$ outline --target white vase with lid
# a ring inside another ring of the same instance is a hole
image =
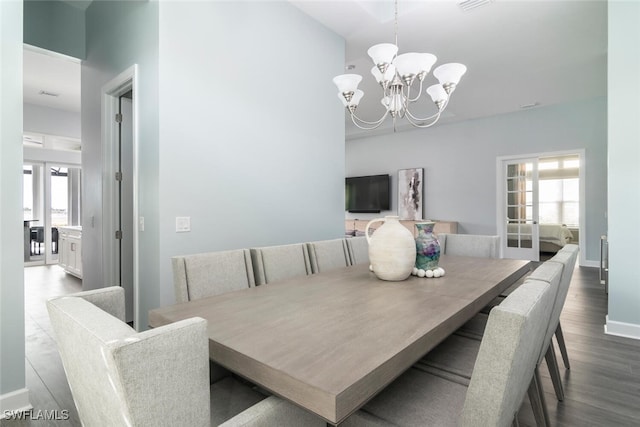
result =
[[[395,281],[401,281],[406,279],[410,276],[414,266],[416,257],[416,245],[415,240],[411,232],[399,222],[399,216],[385,216],[385,217],[372,220],[368,223],[365,229],[366,236],[369,246],[369,257],[373,272],[380,280]],[[369,236],[369,227],[376,222],[383,222],[385,223],[374,231],[373,235]]]

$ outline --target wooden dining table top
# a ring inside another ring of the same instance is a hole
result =
[[[183,319],[197,316],[208,320],[209,352],[212,360],[254,383],[316,414],[331,424],[338,424],[359,408],[430,350],[461,326],[529,270],[531,262],[522,260],[463,257],[442,255],[439,263],[447,273],[441,278],[422,278],[411,276],[406,280],[395,282],[378,280],[365,264],[352,266],[160,308],[149,311],[149,326],[157,327]]]

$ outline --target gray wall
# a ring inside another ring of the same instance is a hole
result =
[[[496,160],[499,156],[530,154],[585,148],[586,164],[586,260],[599,260],[599,236],[606,232],[606,189],[607,175],[606,152],[606,100],[601,98],[579,103],[544,107],[516,113],[450,124],[440,124],[428,129],[421,129],[346,141],[346,176],[353,176],[386,173],[392,175],[392,211],[385,214],[395,214],[397,203],[397,170],[406,168],[423,167],[425,173],[424,218],[459,221],[459,232],[475,234],[496,234]],[[380,215],[347,214],[347,217],[363,219]]]
[[[81,59],[85,59],[85,29],[84,10],[61,1],[53,0],[40,1],[36,0],[29,0],[24,2],[24,43],[53,51]]]
[[[139,233],[139,285],[141,328],[145,328],[147,310],[174,302],[170,257],[179,254],[337,237],[343,234],[344,132],[342,110],[335,107],[331,78],[343,68],[344,41],[285,2],[94,2],[87,10],[87,58],[82,67],[83,215],[83,286],[87,289],[102,287],[102,166],[100,134],[100,91],[103,85],[134,63],[139,65],[139,212],[145,219],[145,230]],[[192,232],[175,234],[175,216],[191,216]],[[313,62],[315,71],[304,75],[298,67]],[[318,82],[309,89],[308,82]]]
[[[345,41],[286,2],[162,2],[160,8],[160,79],[161,101],[160,126],[160,267],[161,305],[174,302],[170,258],[175,255],[218,250],[336,238],[343,235],[344,175],[344,120],[342,108],[336,106],[332,77],[343,71]],[[190,216],[192,229],[190,233],[175,233],[175,216]]]
[[[609,298],[608,331],[620,334],[626,334],[640,338],[640,273],[638,267],[639,255],[640,228],[629,225],[637,222],[640,209],[640,130],[638,122],[640,114],[640,53],[637,48],[637,43],[640,38],[640,4],[636,2],[625,2],[615,1],[609,3],[609,59],[608,78],[609,104],[609,230],[608,234],[610,251],[609,264]]]
[[[87,58],[82,64],[81,76],[82,106],[82,119],[83,213],[83,289],[90,289],[108,286],[103,280],[103,220],[102,185],[103,175],[101,133],[101,91],[103,86],[134,64],[138,64],[139,139],[140,211],[146,218],[146,231],[139,236],[140,254],[140,297],[143,329],[146,324],[146,313],[150,307],[157,307],[159,303],[158,270],[158,156],[159,148],[158,127],[159,102],[158,85],[158,2],[120,1],[96,1],[91,4],[86,12],[87,32],[86,36]]]
[[[0,272],[0,398],[2,409],[18,409],[14,407],[5,407],[5,394],[25,388],[25,351],[23,254],[21,245],[5,243],[10,242],[21,242],[23,238],[22,219],[22,128],[22,1],[5,2],[1,1],[0,6],[0,194]]]

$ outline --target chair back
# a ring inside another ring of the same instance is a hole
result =
[[[499,252],[500,240],[499,236],[460,234],[441,234],[437,236],[441,246],[441,253],[449,255],[468,256],[488,258],[498,258]]]
[[[231,291],[244,289],[255,286],[255,281],[251,257],[248,249],[239,249],[173,257],[172,262],[174,288],[177,302],[183,302],[220,294]]]
[[[256,285],[261,285],[298,276],[310,275],[312,271],[307,246],[305,243],[294,244],[256,248],[250,250],[252,262],[253,262]]]
[[[312,242],[307,243],[312,272],[317,273],[343,267],[350,266],[350,260],[346,240],[342,238],[338,239]]]
[[[347,238],[346,241],[351,265],[364,264],[370,264],[368,249],[368,244],[366,236],[357,236],[355,237]]]
[[[555,310],[558,300],[561,278],[564,273],[564,265],[559,263],[546,261],[535,269],[527,278],[525,281],[532,280],[544,281],[550,284],[554,295],[554,302],[551,315],[549,316],[548,325],[539,356],[538,363],[541,363],[545,356],[548,345],[557,327],[560,312],[558,312],[558,319],[554,320]]]
[[[549,284],[542,281],[530,280],[511,293],[500,305],[493,308],[490,314],[475,364],[465,399],[459,425],[466,426],[488,425],[497,426],[510,426],[520,406],[533,376],[554,300],[554,295]]]
[[[556,298],[556,302],[553,309],[550,326],[553,330],[549,335],[549,340],[557,328],[559,322],[561,313],[567,296],[579,251],[579,247],[574,244],[569,244],[547,261],[563,265],[562,273]]]
[[[124,289],[112,286],[97,294],[82,293],[48,300],[47,306],[64,368],[82,424],[86,426],[125,426],[185,425],[208,426],[210,422],[210,411],[208,373],[208,346],[206,320],[198,318],[189,319],[155,329],[138,333],[122,321],[89,300],[100,301],[104,306],[115,307],[120,301],[123,305],[116,310],[124,314]]]

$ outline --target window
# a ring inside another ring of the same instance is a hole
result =
[[[561,224],[577,228],[579,224],[579,159],[575,156],[568,156],[564,157],[541,158],[539,172],[539,217],[540,223]]]

